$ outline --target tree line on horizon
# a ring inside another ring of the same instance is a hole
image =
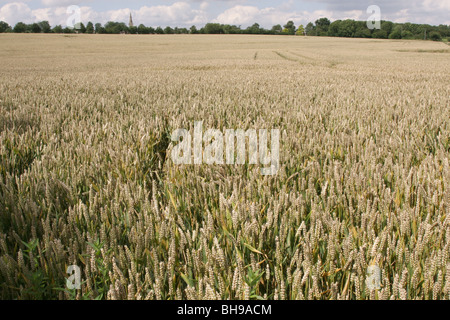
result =
[[[5,22],[0,21],[0,33],[10,32],[13,33],[76,33],[99,34],[118,34],[122,33],[135,34],[256,34],[279,35],[325,36],[338,37],[392,39],[428,39],[440,41],[444,38],[450,38],[450,26],[442,24],[438,26],[426,24],[402,23],[396,23],[389,21],[381,21],[381,29],[368,29],[366,21],[358,21],[349,19],[345,20],[337,20],[332,22],[327,18],[320,18],[314,22],[309,22],[305,27],[302,25],[296,27],[293,21],[288,21],[283,27],[279,24],[275,25],[270,29],[263,28],[257,23],[244,29],[239,26],[226,24],[212,23],[208,23],[203,27],[198,29],[195,25],[189,28],[169,27],[148,27],[142,24],[138,26],[128,26],[122,22],[117,22],[109,21],[104,26],[100,23],[95,23],[89,22],[85,25],[82,23],[77,24],[75,28],[63,27],[61,25],[51,26],[48,21],[44,21],[30,24],[19,22],[13,27]]]

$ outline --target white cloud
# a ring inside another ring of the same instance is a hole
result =
[[[382,19],[397,22],[407,22],[420,23],[437,24],[448,23],[450,15],[450,0],[376,0],[350,0],[346,1],[338,0],[305,0],[303,1],[320,3],[325,5],[326,9],[333,12],[335,17],[339,17],[349,12],[362,10],[364,12],[369,5],[377,5],[381,8]],[[362,21],[366,19],[366,14],[361,17]]]
[[[253,22],[262,15],[262,10],[256,7],[252,6],[243,6],[239,5],[229,9],[222,13],[216,18],[214,22],[225,24],[231,24],[238,25],[245,24],[247,25]],[[273,8],[269,8],[270,11]]]
[[[85,0],[42,0],[41,2],[44,6],[51,7],[58,7],[74,5],[80,5],[78,4],[89,2]]]
[[[204,11],[205,10],[209,7],[209,3],[207,1],[203,1],[200,5],[200,9]]]
[[[130,12],[132,13],[135,24],[143,24],[149,26],[190,26],[193,24],[200,26],[208,23],[208,16],[206,11],[192,8],[190,4],[186,2],[177,2],[170,5],[148,6],[144,6],[136,10],[126,8],[116,10],[102,11],[98,12],[87,6],[80,7],[81,11],[81,21],[86,24],[88,21],[99,22],[104,24],[109,21],[128,22]],[[11,26],[20,21],[27,23],[31,23],[46,20],[53,26],[57,25],[61,25],[65,26],[70,15],[65,6],[40,8],[33,10],[26,4],[21,2],[7,4],[0,8],[0,20],[8,22]],[[51,4],[57,1],[51,0],[42,0]]]
[[[89,21],[104,23],[111,21],[115,21],[128,23],[129,16],[130,12],[133,16],[133,20],[136,25],[143,24],[147,26],[181,26],[179,27],[188,26],[193,24],[202,25],[208,22],[208,17],[206,11],[193,9],[189,3],[185,2],[177,2],[170,5],[144,6],[136,10],[133,10],[128,8],[98,12],[94,11],[90,8],[82,7],[81,19],[85,23]]]
[[[204,24],[208,22],[208,16],[205,10],[201,10],[193,9],[189,3],[185,2],[177,2],[169,6],[165,5],[153,6],[149,7],[145,6],[137,10],[131,10],[133,16],[133,20],[138,24],[142,23],[148,26],[189,26],[193,24]],[[105,14],[113,20],[122,21],[127,21],[130,11],[130,10],[126,9],[109,11]]]
[[[246,27],[256,22],[259,23],[262,27],[269,28],[277,24],[284,25],[287,21],[292,20],[297,26],[301,24],[305,25],[309,22],[313,22],[322,17],[327,17],[332,20],[343,19],[359,19],[363,17],[363,12],[359,10],[348,11],[337,14],[327,10],[316,10],[311,12],[307,11],[295,11],[285,10],[286,3],[278,7],[259,8],[254,6],[246,6],[238,5],[231,8],[220,14],[214,21],[218,23],[240,25]]]
[[[256,5],[245,5],[251,1],[238,0],[222,1],[230,6],[222,12],[217,13],[216,8],[211,5],[211,1],[201,0],[183,0],[167,5],[143,6],[136,10],[127,8],[113,10],[99,11],[87,6],[81,6],[81,19],[85,24],[89,21],[104,23],[108,21],[118,21],[127,23],[130,11],[132,13],[135,24],[143,24],[149,26],[173,26],[188,27],[192,25],[202,26],[208,22],[214,22],[239,25],[246,27],[256,22],[265,28],[269,28],[276,24],[283,24],[292,19],[296,25],[312,22],[321,17],[326,17],[333,21],[339,19],[349,19],[366,20],[370,14],[365,13],[368,4],[372,4],[373,0],[352,0],[343,2],[339,0],[302,0],[306,2],[317,2],[323,4],[324,10],[301,10],[297,1],[285,0],[277,5],[264,7]],[[437,24],[443,23],[450,24],[450,0],[376,0],[381,9],[382,19],[398,22],[407,22]],[[7,3],[0,8],[0,19],[12,25],[20,21],[27,23],[48,20],[52,26],[58,24],[65,25],[68,18],[67,6],[93,2],[92,0],[42,0],[36,1],[42,4],[42,8],[32,9],[28,4],[31,0],[20,0],[16,2]],[[216,12],[213,17],[212,12]]]
[[[12,2],[14,3],[9,3],[0,8],[0,20],[6,22],[10,24],[14,24],[17,22],[21,21],[25,23],[31,23],[35,21],[35,19],[31,9],[28,6],[28,5],[22,2]]]

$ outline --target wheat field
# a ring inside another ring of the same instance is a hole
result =
[[[0,43],[0,299],[336,299],[450,299],[450,206],[449,202],[450,108],[450,47],[440,42],[274,36],[147,35],[53,35],[1,34]],[[275,176],[261,176],[258,165],[175,165],[169,155],[174,146],[170,133],[179,128],[193,129],[194,121],[203,121],[203,128],[280,129],[280,168]],[[67,267],[74,264],[81,268],[81,289],[66,289]],[[381,287],[373,290],[366,283],[368,267],[376,265],[381,269]]]

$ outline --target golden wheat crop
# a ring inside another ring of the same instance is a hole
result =
[[[183,36],[17,35],[1,34],[0,47],[0,299],[446,299],[450,299],[450,225],[449,182],[450,56],[445,44],[422,41],[402,41],[269,36]],[[204,128],[281,129],[279,174],[262,177],[257,165],[175,165],[170,158],[172,131],[178,128],[192,129],[195,121],[203,121]],[[81,267],[81,290],[65,290],[68,265]],[[366,284],[367,267],[374,264],[381,268],[381,289],[372,291]]]

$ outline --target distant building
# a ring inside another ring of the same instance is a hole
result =
[[[130,29],[132,27],[134,27],[132,16],[131,11],[130,13],[129,21],[129,25]]]

